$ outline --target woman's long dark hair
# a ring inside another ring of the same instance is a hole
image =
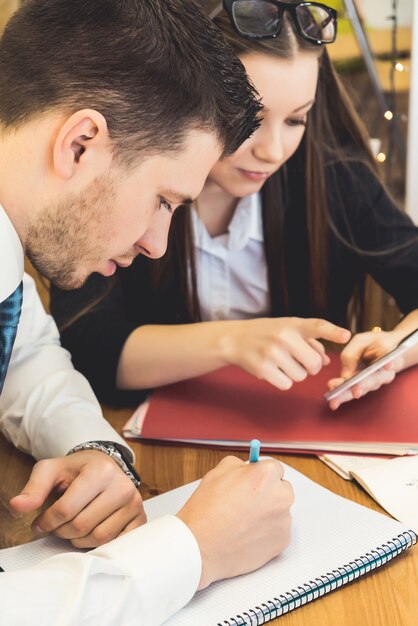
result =
[[[311,309],[319,316],[326,316],[328,305],[327,280],[328,270],[328,232],[330,228],[338,236],[328,209],[325,173],[326,166],[334,162],[342,163],[349,169],[351,161],[363,162],[378,176],[376,165],[370,150],[367,134],[358,117],[353,105],[333,68],[325,49],[319,60],[319,74],[315,102],[310,112],[303,141],[304,155],[304,176],[309,254],[310,292]],[[286,164],[278,172],[267,181],[262,190],[265,251],[268,269],[269,285],[272,311],[288,312],[288,289],[285,270],[283,228],[285,208],[286,172]],[[362,316],[360,301],[355,304],[356,317]],[[354,241],[350,242],[343,242],[356,247]],[[359,284],[359,297],[362,290]]]
[[[225,14],[221,13],[215,20],[226,38],[239,56],[261,53],[287,59],[294,57],[301,50],[318,55],[319,71],[315,103],[309,114],[302,147],[304,151],[304,180],[307,205],[306,209],[309,252],[310,294],[311,310],[318,316],[326,317],[328,299],[327,286],[328,264],[328,235],[330,227],[338,237],[328,212],[325,173],[326,165],[335,162],[345,163],[348,169],[351,160],[362,161],[378,175],[374,159],[371,153],[367,134],[344,87],[334,69],[325,48],[319,48],[301,38],[287,19],[277,39],[258,41],[245,39],[236,34]],[[196,287],[195,256],[190,210],[183,209],[174,217],[166,256],[154,263],[152,269],[155,287],[167,304],[166,296],[171,293],[170,301],[182,322],[201,320]],[[284,227],[287,181],[287,168],[285,163],[279,171],[268,179],[262,189],[262,210],[265,256],[267,265],[271,315],[285,315],[289,313],[288,289],[284,251]],[[352,316],[359,321],[362,316],[363,285],[358,285],[351,308]],[[180,289],[175,296],[172,291],[174,283]],[[175,267],[180,274],[174,279],[173,272]]]

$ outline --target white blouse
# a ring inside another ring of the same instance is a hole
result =
[[[226,234],[215,237],[210,236],[195,210],[192,211],[192,218],[195,246],[197,277],[197,289],[203,321],[227,319],[246,319],[268,315],[270,306],[268,289],[267,266],[264,251],[261,206],[261,198],[259,194],[244,197],[239,201]]]

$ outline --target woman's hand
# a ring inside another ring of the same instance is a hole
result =
[[[367,365],[385,355],[396,347],[405,335],[405,331],[395,329],[388,332],[367,332],[356,334],[341,353],[341,377],[328,380],[328,389],[333,389],[362,369],[362,365]],[[335,411],[340,405],[353,399],[358,399],[371,391],[379,389],[382,385],[392,383],[397,373],[405,368],[405,360],[403,354],[374,373],[330,401],[328,406]]]
[[[287,318],[262,318],[228,323],[228,331],[223,335],[220,344],[225,362],[239,366],[256,377],[267,381],[282,390],[287,390],[296,382],[302,381],[309,375],[315,375],[329,362],[329,358],[325,353],[325,349],[318,339],[322,339],[336,343],[346,343],[351,335],[349,331],[324,320],[313,318],[309,319],[291,317]]]

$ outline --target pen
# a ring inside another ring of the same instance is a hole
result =
[[[261,445],[259,440],[257,439],[253,439],[250,443],[249,462],[251,463],[259,461],[260,445]]]

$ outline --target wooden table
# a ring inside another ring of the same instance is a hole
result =
[[[418,546],[407,553],[370,575],[270,623],[284,626],[415,626],[418,621]],[[143,498],[150,497],[199,478],[222,458],[223,452],[210,449],[131,443],[137,457],[136,465],[143,481]],[[29,475],[33,460],[17,451],[0,436],[0,548],[20,544],[33,538],[30,531],[30,523],[35,515],[23,516],[12,513],[8,505],[9,498],[20,490]],[[314,457],[282,454],[276,456],[334,492],[377,510],[382,510],[365,492],[351,482],[345,481]],[[130,412],[104,409],[106,416],[119,432]],[[243,458],[248,455],[237,454]]]

